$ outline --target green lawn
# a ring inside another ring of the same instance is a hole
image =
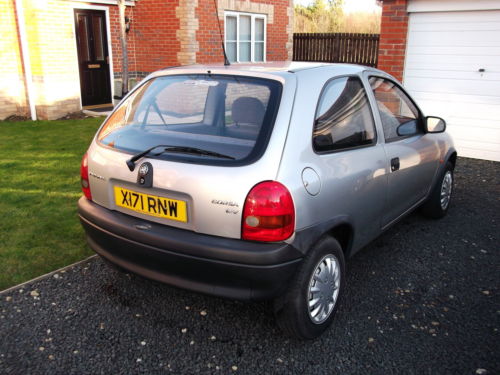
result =
[[[77,201],[81,195],[79,171],[81,159],[103,118],[90,118],[81,120],[8,122],[0,122],[0,291],[9,287],[79,260],[92,254],[85,242],[84,235],[77,216]]]

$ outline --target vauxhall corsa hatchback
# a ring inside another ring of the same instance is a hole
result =
[[[457,155],[443,119],[425,116],[415,102],[392,76],[376,69],[352,65],[303,63],[271,63],[258,65],[178,67],[153,73],[124,98],[102,125],[82,160],[81,173],[83,196],[79,201],[79,215],[91,248],[103,258],[125,270],[178,287],[222,297],[249,300],[272,299],[278,324],[289,335],[303,339],[317,338],[331,323],[345,288],[345,259],[352,255],[405,215],[419,207],[428,216],[439,218],[447,213],[452,193],[453,173]]]

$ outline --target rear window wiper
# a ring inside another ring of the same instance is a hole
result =
[[[134,171],[135,167],[135,162],[139,159],[151,152],[153,150],[160,147],[173,147],[169,145],[164,145],[160,144],[152,147],[146,150],[135,155],[128,160],[127,159],[126,163],[130,171]]]
[[[164,152],[183,153],[199,155],[210,156],[221,158],[234,160],[235,158],[231,156],[211,151],[198,148],[185,146],[169,146],[171,147],[167,147],[161,152],[153,155],[155,155],[155,156],[160,154]]]
[[[235,158],[231,156],[222,154],[215,152],[198,148],[185,146],[160,145],[156,145],[148,149],[133,156],[133,157],[126,161],[126,163],[130,171],[133,171],[135,168],[135,162],[152,151],[157,148],[164,147],[164,149],[159,152],[151,154],[154,156],[157,156],[165,152],[179,153],[183,153],[199,155],[209,156],[234,160]]]

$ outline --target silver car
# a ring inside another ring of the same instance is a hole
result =
[[[457,155],[442,118],[425,117],[415,102],[393,77],[379,70],[355,65],[300,63],[269,64],[258,65],[174,67],[151,74],[118,105],[99,130],[82,161],[81,172],[83,196],[79,201],[79,215],[91,248],[102,257],[125,270],[178,287],[222,297],[250,300],[273,299],[277,323],[289,335],[303,339],[317,338],[331,323],[345,288],[347,259],[404,216],[418,207],[430,217],[439,218],[447,213],[452,192],[453,172]]]

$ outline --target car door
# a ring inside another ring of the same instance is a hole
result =
[[[420,203],[426,196],[437,168],[439,157],[439,150],[436,144],[425,134],[422,114],[406,92],[395,82],[383,77],[373,76],[368,79],[378,107],[379,120],[382,126],[385,143],[384,146],[388,163],[388,186],[385,211],[382,216],[382,227],[386,227],[406,212]]]
[[[365,244],[380,232],[380,215],[384,208],[384,196],[387,186],[386,177],[384,176],[385,154],[382,143],[378,141],[372,110],[365,87],[358,76],[335,77],[324,85],[317,107],[313,131],[313,148],[317,157],[320,174],[323,178],[322,198],[313,213],[326,219],[338,214],[347,216],[354,227],[359,229],[353,244],[356,248]]]

